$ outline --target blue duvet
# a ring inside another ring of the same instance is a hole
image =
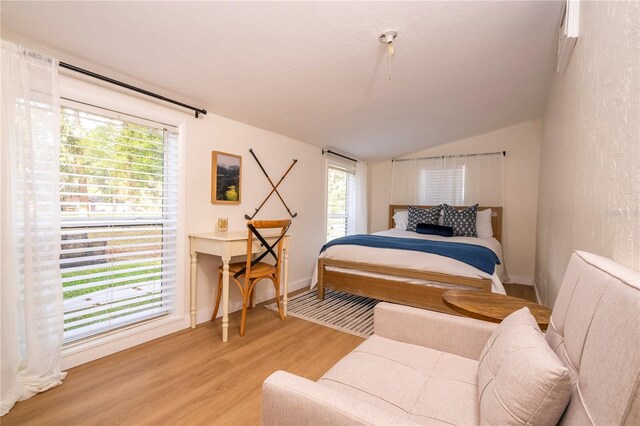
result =
[[[471,244],[454,242],[437,241],[409,238],[401,238],[375,235],[359,234],[335,239],[328,242],[321,249],[321,253],[331,246],[340,245],[354,245],[387,249],[395,249],[416,251],[440,255],[454,259],[474,267],[490,275],[494,273],[496,265],[501,263],[498,257],[492,250],[485,247]]]

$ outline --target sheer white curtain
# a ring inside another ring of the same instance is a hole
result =
[[[391,204],[407,204],[411,205],[422,204],[427,204],[420,201],[420,196],[425,193],[420,186],[421,180],[421,170],[431,170],[434,165],[438,165],[442,162],[437,160],[432,166],[428,159],[412,159],[410,160],[394,160],[392,164]]]
[[[503,161],[503,153],[492,153],[490,154],[479,154],[398,160],[393,161],[392,173],[391,204],[413,204],[434,205],[442,203],[453,205],[471,205],[477,203],[487,206],[503,206],[504,202]]]
[[[339,192],[344,191],[344,214],[346,217],[344,235],[349,235],[367,233],[368,229],[368,213],[367,196],[368,164],[360,161],[354,162],[332,156],[328,161],[329,168],[338,170],[344,174],[345,182],[345,186],[334,189]],[[342,195],[337,195],[339,199]]]
[[[471,205],[477,203],[487,206],[503,206],[504,202],[503,192],[504,193],[503,171],[504,155],[501,153],[484,154],[461,156],[445,156],[443,159],[443,168],[446,170],[463,170],[462,177],[459,173],[457,177],[462,180],[462,186],[464,191],[461,201],[461,205]],[[461,186],[456,183],[456,187]]]
[[[347,224],[346,235],[360,234],[367,233],[368,223],[367,192],[367,164],[358,160],[355,164],[342,163],[347,171],[347,191],[346,202]]]
[[[16,402],[60,384],[66,373],[60,372],[60,358],[63,339],[62,292],[59,264],[60,238],[59,166],[59,97],[57,89],[57,61],[28,51],[21,47],[3,40],[1,56],[1,131],[0,174],[0,256],[1,378],[1,415],[6,414]]]
[[[360,234],[368,232],[368,217],[367,194],[367,176],[368,164],[363,162],[359,161],[356,164],[355,174],[356,196],[356,206],[355,210],[356,222],[356,233]]]
[[[357,183],[355,172],[353,169],[346,169],[346,197],[345,202],[346,226],[345,235],[352,235],[357,233],[358,225],[357,206],[358,196]]]

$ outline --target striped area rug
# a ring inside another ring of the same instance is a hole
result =
[[[373,309],[379,300],[327,290],[323,301],[318,299],[316,290],[312,290],[296,296],[288,300],[288,315],[316,323],[348,333],[366,338],[373,334]],[[268,309],[276,311],[278,306],[274,303],[264,306]]]

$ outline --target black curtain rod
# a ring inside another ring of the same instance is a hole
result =
[[[466,157],[482,156],[495,155],[501,154],[506,157],[506,151],[497,152],[481,153],[473,154],[451,155],[438,156],[428,157],[408,158],[404,159],[392,159],[392,162],[399,162],[416,160],[437,159],[447,158]]]
[[[331,150],[327,150],[323,149],[322,152],[323,156],[325,153],[329,153],[336,156],[349,160],[354,162],[358,162],[358,160],[352,158],[339,153],[335,152]]]
[[[195,112],[195,117],[198,118],[200,114],[206,115],[207,111],[203,109],[194,107],[149,91],[96,73],[70,64],[63,62],[59,62],[60,67],[67,69],[116,85],[142,94],[191,110]]]

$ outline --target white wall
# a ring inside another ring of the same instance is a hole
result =
[[[538,293],[543,303],[553,306],[572,250],[585,250],[611,258],[636,270],[640,270],[640,153],[639,116],[640,86],[640,2],[580,2],[580,35],[565,75],[556,75],[549,97],[544,119],[541,155],[540,183],[535,280]]]
[[[407,155],[402,158],[464,154],[486,152],[507,151],[505,166],[505,208],[503,214],[503,245],[506,268],[513,282],[531,285],[534,273],[534,263],[536,240],[536,222],[541,120],[534,120],[485,134],[446,144]],[[371,168],[371,215],[370,226],[372,232],[388,228],[388,209],[391,185],[391,160],[375,164]]]

